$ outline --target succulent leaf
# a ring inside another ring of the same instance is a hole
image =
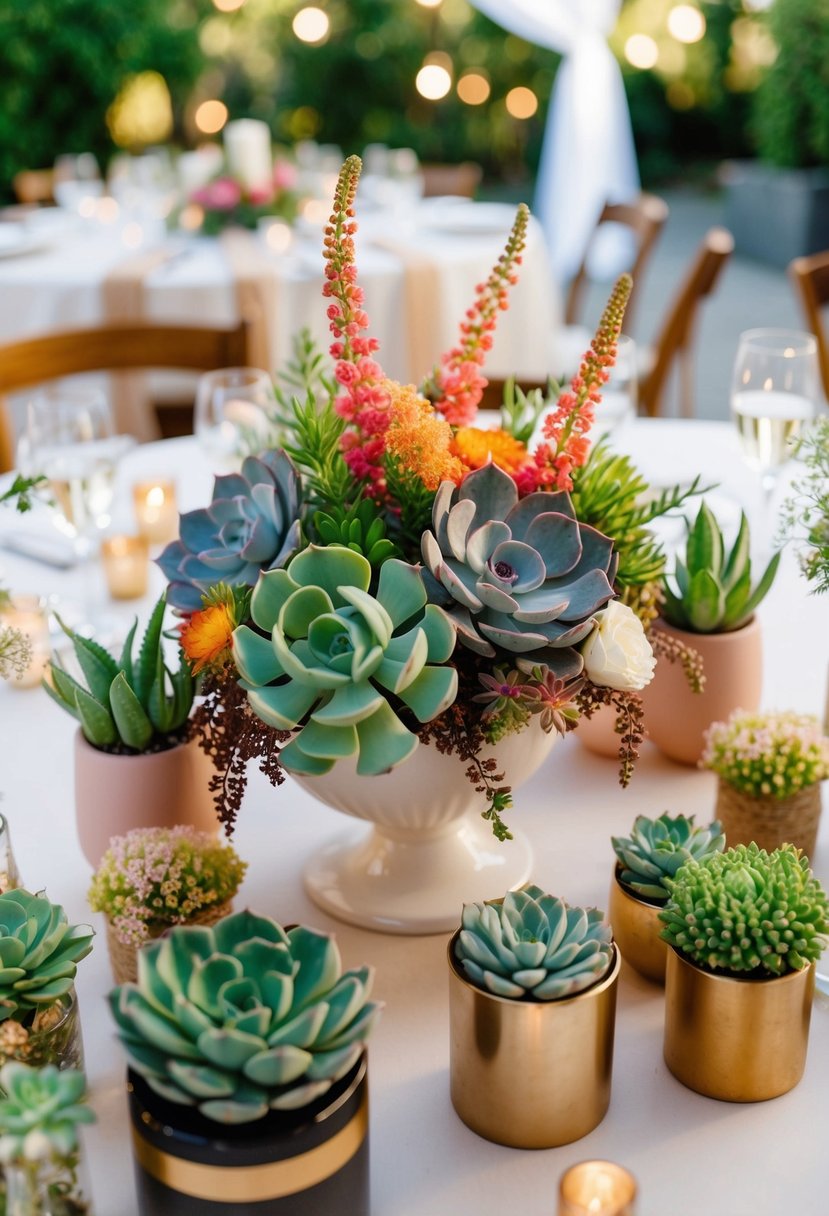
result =
[[[705,827],[694,826],[694,816],[679,815],[672,817],[666,812],[654,820],[642,814],[635,819],[630,837],[611,837],[611,842],[619,863],[619,877],[621,882],[642,898],[650,902],[665,903],[669,893],[667,882],[687,860],[700,860],[725,848],[725,839],[721,824],[716,820]]]
[[[470,980],[478,986],[497,995],[513,999],[551,1000],[575,994],[591,985],[607,972],[613,957],[612,930],[596,909],[572,908],[534,885],[528,884],[519,890],[508,893],[502,902],[464,905],[461,930],[455,947],[456,957]]]
[[[269,1108],[292,1109],[325,1093],[359,1056],[380,1007],[369,1001],[370,970],[342,973],[339,953],[331,936],[300,926],[286,933],[276,922],[246,911],[228,917],[213,927],[179,926],[141,950],[138,983],[122,985],[110,994],[110,1005],[130,1062],[155,1090],[173,1102],[197,1106],[206,1117],[220,1122],[240,1123],[260,1119]]]
[[[93,929],[88,925],[69,926],[63,907],[52,904],[44,896],[32,894],[22,889],[13,889],[0,895],[0,1021],[8,1019],[25,1022],[39,1005],[52,1002],[69,993],[76,974],[76,964],[92,950]]]
[[[0,1158],[4,1163],[29,1161],[39,1158],[66,1159],[78,1150],[78,1124],[95,1122],[95,1114],[83,1102],[86,1086],[85,1074],[75,1069],[59,1070],[57,1066],[49,1064],[36,1068],[10,1060],[0,1070],[0,1089],[5,1096],[0,1097]]]

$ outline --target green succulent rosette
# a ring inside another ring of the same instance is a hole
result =
[[[409,756],[419,743],[416,735],[399,719],[398,708],[406,707],[421,722],[429,721],[451,705],[457,695],[457,671],[444,665],[455,647],[455,630],[446,613],[428,602],[419,569],[397,558],[385,561],[379,573],[376,595],[369,594],[373,568],[364,556],[340,546],[309,546],[284,569],[262,573],[251,598],[251,617],[256,629],[241,625],[233,633],[233,654],[252,711],[277,730],[296,732],[280,754],[280,762],[290,771],[306,774],[324,774],[339,760],[355,756],[358,774],[375,775],[389,770]]]
[[[619,863],[619,877],[622,883],[644,899],[655,902],[665,902],[670,894],[666,879],[672,879],[680,867],[690,860],[700,860],[713,852],[722,852],[725,846],[725,836],[717,819],[705,827],[695,827],[693,816],[664,814],[655,819],[642,815],[636,817],[629,837],[611,837],[611,842]]]
[[[287,1110],[300,1108],[325,1094],[357,1062],[380,1007],[369,999],[373,974],[368,966],[343,972],[334,937],[300,925],[287,931],[271,919],[244,910],[210,926],[179,926],[139,951],[137,983],[125,983],[110,993],[110,1004],[130,1065],[163,1099],[197,1108],[206,1117],[222,1123],[243,1123],[261,1119],[270,1109]]]
[[[95,1114],[83,1101],[86,1089],[86,1079],[82,1071],[74,1069],[59,1070],[54,1064],[33,1068],[19,1062],[7,1062],[0,1070],[0,1089],[4,1096],[0,1098],[0,1159],[3,1163],[38,1160],[43,1158],[62,1159],[69,1157],[78,1150],[78,1125],[95,1122]]]
[[[94,930],[89,925],[70,925],[63,908],[43,897],[18,888],[0,894],[0,1022],[10,1018],[24,1022],[38,1010],[68,994],[74,983],[78,962],[91,952]]]
[[[533,884],[528,884],[518,890],[509,892],[501,902],[464,904],[461,929],[456,945],[456,957],[470,980],[477,986],[498,996],[516,999],[529,998],[546,1001],[576,994],[594,983],[608,970],[613,957],[612,930],[601,911],[568,906],[562,899],[552,896]]]

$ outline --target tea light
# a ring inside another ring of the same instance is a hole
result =
[[[129,536],[123,535],[105,538],[101,543],[100,554],[109,593],[113,599],[128,599],[139,598],[146,594],[148,582],[148,572],[149,544],[146,536]]]
[[[40,684],[51,654],[48,619],[44,600],[34,595],[16,595],[4,606],[0,615],[0,624],[17,630],[31,642],[31,655],[27,668],[18,676],[12,675],[8,681],[10,685],[21,689],[34,687]]]
[[[165,543],[175,537],[178,531],[178,515],[175,484],[171,481],[149,481],[135,484],[133,488],[134,509],[139,533],[151,543]]]
[[[637,1193],[636,1182],[632,1174],[621,1166],[609,1161],[591,1160],[576,1164],[563,1174],[560,1181],[558,1216],[634,1216],[634,1203]]]

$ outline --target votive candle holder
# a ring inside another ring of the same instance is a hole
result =
[[[559,1193],[558,1216],[635,1216],[635,1202],[637,1194],[637,1184],[632,1174],[623,1167],[613,1162],[602,1160],[587,1160],[574,1165],[563,1174],[560,1180]]]
[[[100,556],[109,593],[113,599],[125,600],[143,597],[147,593],[149,569],[149,542],[145,536],[116,535],[104,539],[101,543]]]
[[[133,498],[135,517],[139,533],[151,544],[164,544],[177,536],[179,522],[175,482],[168,480],[156,479],[135,483],[133,487]]]

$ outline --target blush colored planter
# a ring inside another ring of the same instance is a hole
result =
[[[92,747],[78,729],[75,742],[75,805],[78,836],[84,856],[96,868],[112,837],[137,828],[164,827],[187,824],[205,832],[218,832],[218,822],[208,784],[212,769],[211,761],[194,741],[155,753],[115,756]]]
[[[671,663],[659,657],[652,682],[641,691],[647,736],[668,757],[681,763],[695,765],[702,755],[704,732],[712,722],[725,720],[736,709],[753,712],[759,707],[762,688],[762,637],[759,621],[755,617],[741,629],[720,634],[695,634],[676,628],[659,619],[652,629],[678,638],[698,651],[703,659],[706,682],[702,693],[694,693],[689,686],[681,662]]]
[[[620,736],[615,730],[617,711],[613,706],[601,705],[595,711],[591,717],[581,716],[575,736],[590,752],[608,758],[617,759],[619,754]]]

